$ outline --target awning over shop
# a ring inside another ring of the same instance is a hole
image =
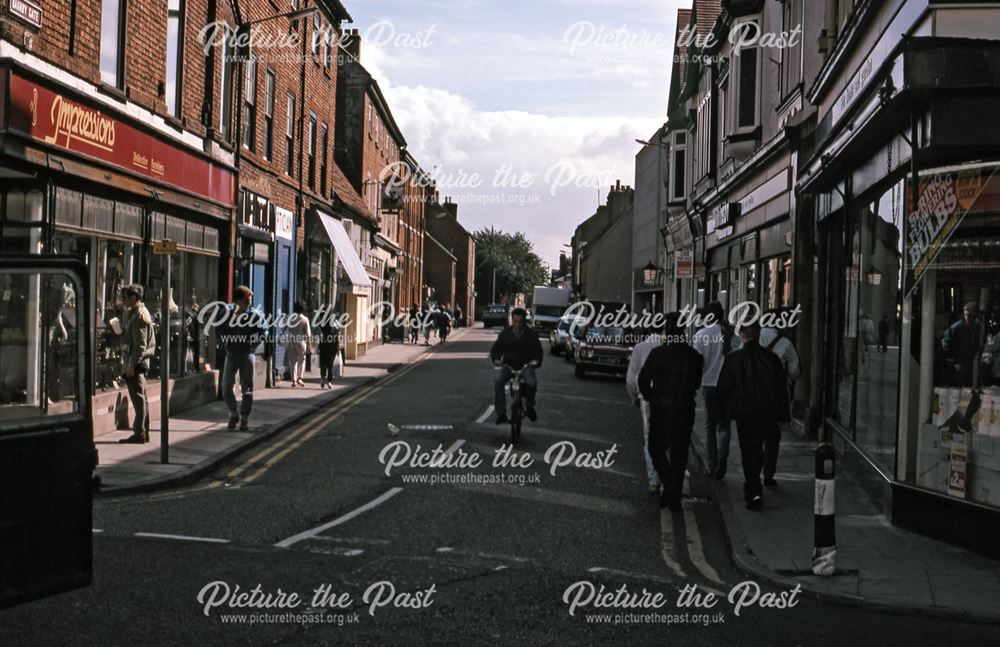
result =
[[[335,249],[338,261],[344,269],[352,285],[354,294],[365,294],[370,287],[370,281],[363,265],[348,235],[341,222],[323,213],[317,213],[326,233]]]

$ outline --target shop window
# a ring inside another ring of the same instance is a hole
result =
[[[180,101],[182,84],[181,80],[182,76],[183,20],[184,8],[182,0],[168,0],[167,25],[167,45],[165,90],[168,113],[178,118],[181,112]]]
[[[318,312],[321,307],[333,305],[334,300],[332,296],[332,284],[333,274],[331,270],[331,251],[329,246],[314,245],[310,252],[309,279],[310,284],[309,288],[310,300],[309,305],[312,312]]]
[[[102,0],[101,7],[100,66],[101,81],[106,84],[118,88],[124,88],[124,62],[125,28],[127,0]]]
[[[790,305],[790,287],[791,259],[789,254],[764,260],[762,264],[762,274],[761,279],[762,297],[764,309],[772,309],[784,306]]]
[[[276,74],[273,68],[269,67],[266,69],[264,119],[263,142],[263,155],[266,160],[273,160],[274,115]]]
[[[910,450],[899,454],[907,462],[898,472],[899,477],[927,489],[987,505],[1000,506],[1000,278],[1000,215],[997,211],[1000,183],[994,166],[970,166],[964,169],[922,170],[916,214],[908,219],[903,287],[912,290],[904,302],[902,333],[903,379],[911,388],[905,389],[899,442]],[[907,181],[905,195],[913,190]]]

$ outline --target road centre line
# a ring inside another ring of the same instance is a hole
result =
[[[492,415],[495,409],[495,406],[491,404],[487,408],[483,414],[476,420],[476,423],[481,424],[488,418]]]
[[[275,544],[276,547],[283,548],[287,548],[299,542],[313,537],[329,529],[347,522],[363,513],[380,505],[394,496],[403,491],[403,487],[393,487],[378,497],[351,511],[327,523],[312,529],[299,533],[279,542]]]
[[[231,543],[229,539],[224,539],[200,537],[155,533],[141,532],[136,532],[133,536],[140,537],[166,539],[170,539],[186,541],[209,543]]]

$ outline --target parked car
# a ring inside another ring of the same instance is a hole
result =
[[[482,314],[483,326],[487,328],[495,326],[506,326],[510,324],[510,318],[511,306],[504,304],[492,304],[485,307]]]
[[[575,373],[577,377],[584,378],[587,372],[598,372],[624,375],[627,371],[632,349],[631,341],[622,327],[589,326],[580,341],[576,350],[576,362]]]
[[[566,362],[573,363],[576,361],[576,355],[581,342],[583,340],[586,330],[586,326],[577,326],[573,329],[572,326],[566,339],[566,349],[564,354]]]
[[[577,324],[577,329],[583,329],[583,317],[565,316],[560,319],[558,324],[549,332],[550,349],[550,353],[557,356],[561,353],[568,353],[570,332],[573,322],[576,321],[582,322]]]

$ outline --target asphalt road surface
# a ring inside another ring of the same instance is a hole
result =
[[[638,412],[626,399],[622,378],[573,376],[572,366],[549,355],[539,372],[538,423],[525,423],[523,437],[505,465],[493,465],[508,441],[508,429],[491,424],[492,369],[485,356],[496,331],[473,330],[424,356],[420,361],[358,391],[300,425],[235,458],[196,485],[164,492],[98,500],[95,504],[95,572],[93,586],[0,612],[0,645],[594,645],[895,645],[1000,644],[1000,628],[878,613],[825,603],[758,583],[734,569],[716,512],[693,462],[682,513],[662,512],[646,489]],[[448,469],[426,466],[432,460],[449,462]],[[742,608],[727,598],[734,587]],[[697,594],[679,601],[682,590]]]

